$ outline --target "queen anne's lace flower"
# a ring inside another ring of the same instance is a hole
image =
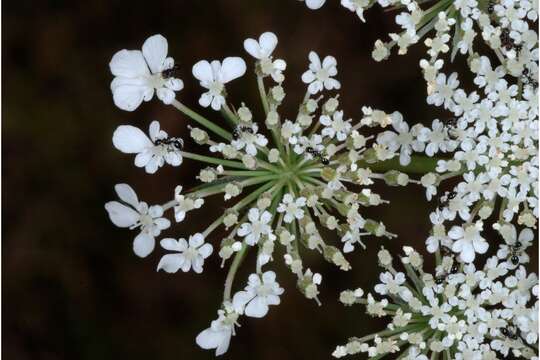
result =
[[[167,40],[160,34],[149,37],[143,44],[142,50],[121,50],[114,55],[109,65],[111,72],[115,77],[111,83],[111,88],[115,105],[123,110],[132,111],[139,107],[143,100],[149,102],[155,91],[158,98],[166,104],[171,104],[175,97],[175,91],[180,91],[183,87],[183,82],[173,76],[175,68],[174,61],[171,57],[167,57],[168,47]]]
[[[194,272],[198,273],[202,273],[203,269],[204,259],[210,256],[213,251],[213,248],[211,244],[204,243],[204,235],[197,233],[189,237],[189,242],[182,238],[177,240],[170,238],[166,238],[161,240],[160,244],[163,249],[176,252],[177,253],[164,255],[161,259],[157,268],[158,270],[162,269],[169,273],[176,273],[180,268],[184,272],[188,272],[192,267]]]
[[[148,256],[153,250],[155,246],[155,237],[159,235],[163,229],[167,229],[170,225],[170,221],[162,217],[163,213],[163,209],[160,205],[149,206],[144,202],[140,202],[134,190],[128,184],[118,184],[114,187],[119,198],[123,203],[116,201],[109,202],[104,205],[112,222],[118,227],[134,229],[140,228],[140,232],[135,238],[133,244],[133,249],[136,255],[142,257]]]
[[[309,84],[308,91],[312,94],[316,94],[324,89],[329,90],[336,89],[340,89],[341,85],[337,80],[332,78],[337,75],[337,62],[335,58],[331,56],[327,56],[323,59],[322,63],[317,53],[312,50],[309,54],[310,65],[309,66],[309,70],[302,75],[302,79],[304,83]]]
[[[248,279],[248,284],[244,291],[240,291],[235,294],[232,301],[234,307],[238,313],[251,317],[259,318],[263,317],[268,313],[269,305],[279,305],[280,301],[279,297],[284,291],[275,280],[276,274],[272,271],[267,271],[261,275],[255,274],[251,274]]]
[[[150,124],[149,131],[150,138],[139,129],[130,125],[122,125],[117,128],[113,135],[113,143],[116,148],[124,153],[133,154],[137,154],[134,162],[137,167],[144,167],[147,173],[152,174],[156,172],[165,162],[173,166],[179,166],[182,162],[181,150],[183,146],[183,140],[179,138],[169,138],[166,132],[160,129],[160,125],[158,121],[154,121]]]
[[[217,60],[212,61],[211,63],[205,60],[201,60],[193,66],[193,76],[200,81],[200,85],[209,91],[202,94],[199,100],[199,104],[204,107],[211,106],[215,111],[220,110],[225,101],[224,93],[225,89],[225,84],[244,75],[246,68],[244,60],[238,57],[227,57],[221,62]]]
[[[399,156],[388,144],[379,144],[375,136],[361,134],[366,127],[371,135],[377,127],[386,128],[399,114],[363,107],[363,117],[356,120],[347,117],[339,107],[338,95],[325,98],[324,90],[339,90],[336,59],[327,55],[322,61],[313,51],[309,54],[310,66],[301,79],[308,84],[297,114],[288,120],[280,114],[280,106],[287,95],[283,86],[285,61],[273,58],[278,41],[276,35],[266,32],[257,39],[246,39],[244,49],[255,58],[255,74],[265,117],[259,121],[252,110],[242,101],[238,107],[228,103],[224,84],[246,73],[245,62],[239,58],[227,58],[220,62],[201,61],[193,66],[193,74],[208,91],[199,98],[200,105],[220,110],[230,128],[226,129],[218,122],[208,120],[176,99],[171,104],[203,128],[190,127],[190,135],[196,144],[208,147],[211,156],[184,151],[182,139],[168,136],[155,121],[150,126],[150,137],[131,125],[119,126],[113,137],[113,144],[123,152],[136,154],[136,164],[151,174],[165,163],[176,166],[183,162],[192,160],[212,165],[203,168],[197,177],[201,184],[189,190],[177,185],[173,200],[147,210],[135,202],[130,206],[115,202],[106,205],[114,223],[125,227],[140,226],[142,231],[136,241],[136,253],[144,257],[151,252],[158,232],[170,225],[160,217],[169,209],[177,222],[183,221],[203,206],[207,197],[220,195],[229,205],[203,232],[190,236],[189,240],[166,238],[161,241],[161,247],[170,252],[162,257],[157,268],[168,273],[191,270],[202,273],[204,260],[213,253],[214,245],[203,243],[222,224],[227,233],[216,252],[222,258],[222,266],[231,258],[219,318],[197,337],[197,344],[206,349],[216,349],[217,355],[226,351],[239,316],[263,317],[272,305],[277,305],[283,291],[275,281],[274,273],[265,269],[277,260],[275,248],[282,247],[284,263],[296,277],[298,289],[308,298],[320,303],[318,297],[322,276],[304,265],[299,247],[318,252],[326,260],[346,271],[352,269],[344,254],[353,251],[358,244],[365,249],[365,239],[372,237],[393,237],[384,224],[361,215],[364,207],[381,205],[387,202],[368,187],[379,181],[395,186],[404,186],[413,180],[400,171],[374,170],[368,168]],[[232,288],[235,275],[247,252],[256,250],[256,272],[250,276],[247,288],[235,295]],[[326,242],[321,233],[325,229],[339,233],[343,250]],[[272,82],[268,88],[264,81]]]

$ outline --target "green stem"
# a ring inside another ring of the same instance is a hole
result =
[[[257,75],[257,80],[258,88],[265,115],[268,115],[269,109],[268,99],[264,85],[263,77],[259,75]]]
[[[176,100],[174,100],[172,104],[174,107],[204,127],[225,139],[230,141],[232,139],[232,135],[227,131],[194,111],[189,108],[183,104]]]
[[[223,159],[212,157],[181,151],[181,155],[186,158],[199,161],[213,164],[226,166],[246,170],[245,166],[240,162]]]

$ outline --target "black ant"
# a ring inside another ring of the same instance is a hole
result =
[[[180,138],[176,138],[172,137],[170,138],[158,139],[155,141],[155,145],[170,145],[174,147],[174,148],[178,150],[182,150],[184,145],[184,141]]]
[[[512,330],[508,327],[506,328],[501,328],[500,331],[502,335],[512,340],[516,340],[518,339],[518,335],[516,330],[512,329]]]
[[[529,84],[535,88],[539,87],[538,86],[538,81],[534,78],[533,74],[530,73],[529,69],[525,68],[522,73],[523,80],[522,81],[527,84]]]
[[[173,78],[179,69],[179,65],[175,64],[173,67],[165,70],[161,73],[163,78],[166,79]]]
[[[435,277],[435,282],[438,286],[439,285],[443,284],[446,278],[446,275],[445,274]]]
[[[451,192],[445,192],[445,193],[438,201],[438,208],[440,212],[441,210],[449,204],[450,200],[454,199],[457,195],[457,193],[453,191]]]
[[[514,44],[513,41],[510,36],[510,32],[509,29],[505,28],[504,28],[501,33],[500,35],[500,39],[502,47],[506,48],[506,50],[511,50]]]
[[[457,129],[458,123],[458,118],[454,117],[450,117],[452,118],[448,118],[445,122],[446,128],[448,129],[448,133],[450,137],[450,138],[455,139],[458,137],[458,133],[455,130]]]
[[[488,4],[487,10],[490,15],[493,14],[495,5],[495,1],[491,0],[490,0]]]
[[[246,126],[237,126],[233,131],[233,138],[236,140],[241,136],[242,132],[245,132],[250,134],[254,134],[254,130],[250,127]]]
[[[510,260],[514,266],[519,264],[519,256],[522,245],[522,243],[518,241],[513,245],[511,245],[509,246],[510,252]]]
[[[330,162],[330,161],[327,157],[323,156],[321,152],[311,147],[307,147],[306,150],[306,151],[314,157],[315,157],[319,158],[320,162],[324,165],[328,165]]]

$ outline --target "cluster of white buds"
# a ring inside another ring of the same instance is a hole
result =
[[[434,275],[424,271],[422,256],[410,247],[404,247],[404,254],[400,259],[405,272],[395,270],[390,254],[384,249],[379,252],[379,262],[384,271],[380,275],[380,283],[374,287],[374,292],[383,297],[378,301],[372,293],[365,295],[362,289],[344,291],[339,299],[346,305],[363,304],[369,316],[388,318],[388,324],[385,330],[358,338],[351,338],[346,345],[338,346],[333,354],[335,358],[365,352],[371,360],[387,357],[411,360],[446,359],[499,359],[511,356],[537,360],[538,336],[538,280],[535,274],[528,274],[523,266],[508,268],[506,260],[495,256],[488,258],[484,266],[478,269],[472,264],[463,264],[447,249],[436,253],[436,266]]]
[[[113,57],[110,65],[114,78],[112,88],[115,104],[122,109],[134,110],[145,100],[150,100],[155,89],[160,100],[173,106],[199,125],[190,128],[190,136],[196,144],[206,147],[211,154],[186,152],[183,139],[169,136],[155,120],[150,125],[149,136],[136,127],[129,125],[118,126],[113,137],[114,146],[123,153],[135,154],[135,165],[153,173],[166,164],[176,167],[191,160],[206,164],[197,177],[202,185],[187,190],[177,185],[171,201],[150,207],[138,201],[134,191],[127,185],[116,186],[120,200],[105,204],[112,222],[121,227],[140,228],[141,232],[134,241],[134,252],[142,258],[154,251],[156,237],[171,224],[164,216],[170,210],[176,222],[186,221],[190,212],[203,211],[206,197],[222,195],[228,208],[202,231],[184,238],[164,238],[159,243],[166,252],[156,269],[175,274],[178,270],[200,273],[208,257],[217,252],[223,265],[232,258],[225,282],[224,297],[218,319],[197,337],[197,344],[206,349],[216,349],[217,356],[225,352],[240,316],[261,317],[266,315],[269,305],[277,305],[283,290],[276,281],[274,272],[265,269],[274,259],[274,249],[283,246],[285,264],[297,278],[297,286],[306,297],[320,303],[318,297],[322,276],[304,265],[301,251],[315,251],[344,271],[352,269],[344,254],[359,246],[364,248],[369,237],[393,237],[382,222],[365,217],[361,209],[387,203],[369,187],[377,180],[396,187],[421,182],[409,178],[407,171],[418,172],[413,168],[408,168],[413,150],[423,149],[422,142],[409,141],[416,135],[416,128],[410,129],[398,112],[388,114],[380,110],[364,107],[359,120],[350,119],[339,106],[339,94],[325,95],[329,91],[338,90],[337,61],[333,56],[320,57],[313,51],[309,53],[309,69],[300,77],[308,88],[296,114],[285,116],[279,111],[286,94],[283,85],[286,61],[272,57],[279,39],[268,31],[257,39],[246,39],[243,47],[255,60],[254,70],[260,94],[262,116],[243,102],[236,107],[229,101],[225,87],[227,83],[244,75],[247,66],[241,57],[229,57],[221,61],[199,61],[192,68],[193,75],[205,90],[198,101],[200,105],[221,112],[223,124],[210,120],[180,102],[173,90],[180,90],[182,82],[176,78],[179,70],[168,55],[168,43],[162,35],[155,35],[146,40],[141,51],[122,50]],[[249,251],[256,253],[256,268],[245,290],[233,293],[232,288],[237,270]],[[342,249],[326,242],[321,234],[323,228],[340,235]],[[205,241],[221,225],[228,233],[217,246]],[[369,135],[376,127],[383,131],[379,136]],[[391,126],[397,133],[387,130]]]

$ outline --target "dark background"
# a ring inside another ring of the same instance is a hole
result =
[[[340,102],[348,115],[359,118],[363,104],[389,111],[400,110],[410,123],[425,122],[442,115],[425,103],[425,85],[417,65],[424,50],[420,45],[410,49],[408,56],[394,56],[385,63],[375,63],[370,56],[374,41],[395,29],[392,16],[377,8],[367,12],[367,25],[334,1],[315,13],[294,0],[59,1],[3,1],[3,121],[3,258],[3,354],[8,359],[212,359],[214,354],[197,348],[193,338],[214,319],[221,299],[225,272],[216,253],[206,263],[203,275],[155,273],[161,253],[159,249],[146,259],[137,259],[130,247],[135,233],[113,227],[106,214],[103,203],[116,197],[112,186],[127,181],[148,203],[162,203],[170,199],[175,185],[193,186],[198,165],[188,160],[179,168],[163,167],[153,177],[132,165],[133,158],[115,151],[111,143],[112,131],[120,124],[129,123],[145,128],[156,118],[171,135],[187,137],[187,119],[174,109],[154,99],[131,114],[117,109],[112,102],[108,61],[121,48],[138,49],[149,35],[161,32],[169,41],[169,53],[179,63],[186,88],[176,96],[196,109],[201,89],[191,75],[191,66],[200,59],[219,59],[240,54],[252,67],[253,61],[243,50],[242,41],[248,37],[257,37],[264,31],[274,31],[281,41],[275,54],[288,62],[284,115],[293,116],[305,91],[299,77],[308,65],[308,50],[336,56],[342,88]],[[368,249],[348,255],[354,270],[344,274],[321,259],[304,251],[307,265],[324,275],[321,290],[322,309],[295,290],[295,282],[278,255],[274,264],[281,285],[287,290],[279,307],[273,307],[263,320],[243,318],[225,359],[328,359],[336,344],[344,343],[348,337],[380,330],[384,323],[365,316],[362,307],[345,308],[336,301],[341,289],[373,286],[377,279],[376,254],[381,244],[397,252],[405,243],[421,250],[429,230],[427,215],[434,205],[426,202],[421,188],[411,186],[404,189],[378,188],[392,204],[368,210],[367,216],[384,221],[389,230],[401,236],[393,240],[368,239]],[[182,224],[174,226],[163,234],[179,237],[202,230],[224,209],[219,199]],[[227,88],[235,105],[244,100],[259,116],[261,111],[252,70]],[[250,256],[238,276],[236,285],[243,285],[255,262]],[[209,240],[217,245],[221,235],[217,232]],[[216,113],[202,111],[217,120]]]

